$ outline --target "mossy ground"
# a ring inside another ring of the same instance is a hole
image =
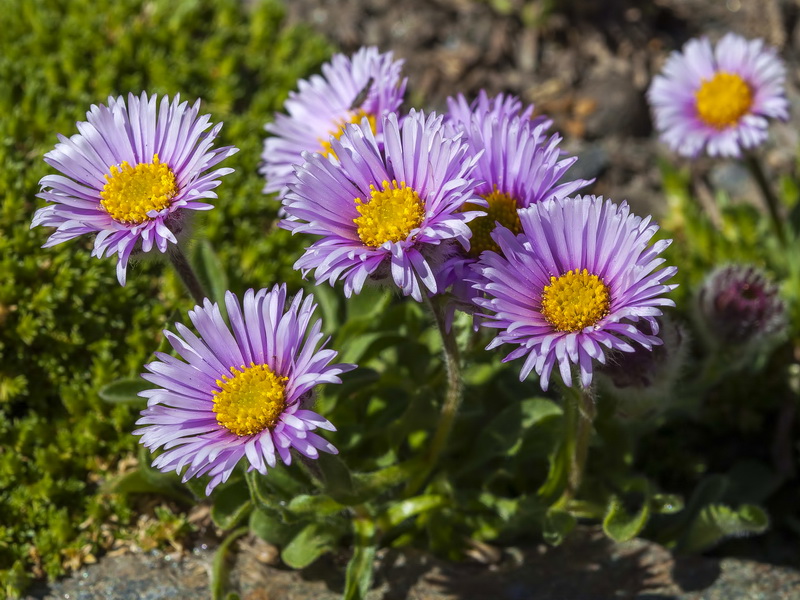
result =
[[[97,390],[118,377],[135,376],[161,341],[161,332],[175,313],[191,307],[177,280],[160,260],[143,260],[132,265],[124,289],[115,280],[115,260],[90,258],[90,237],[48,249],[40,248],[50,233],[45,228],[30,229],[32,214],[44,203],[36,198],[40,177],[52,171],[41,158],[56,142],[56,134],[72,135],[91,104],[105,102],[109,95],[146,92],[202,99],[202,113],[211,113],[213,122],[224,122],[220,145],[236,144],[241,151],[225,164],[236,169],[218,189],[217,209],[196,219],[197,237],[211,241],[229,272],[237,277],[236,290],[286,281],[296,286],[300,279],[290,268],[299,243],[273,225],[276,203],[263,196],[257,170],[264,125],[300,78],[309,74],[331,53],[326,43],[306,29],[283,26],[284,7],[273,1],[206,0],[173,2],[169,0],[124,0],[99,6],[90,0],[7,0],[0,16],[0,211],[0,590],[13,598],[31,577],[54,577],[113,543],[135,519],[127,499],[103,492],[98,483],[112,475],[120,458],[135,452],[136,440],[131,434],[137,406],[103,403]]]

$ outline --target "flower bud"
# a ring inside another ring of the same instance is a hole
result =
[[[711,273],[703,284],[698,295],[698,308],[703,324],[713,341],[720,345],[729,345],[742,346],[752,343],[757,343],[782,331],[786,325],[785,306],[779,295],[777,285],[769,279],[763,271],[752,265],[727,265],[717,269]]]

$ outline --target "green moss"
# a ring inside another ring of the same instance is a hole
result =
[[[30,231],[31,216],[43,203],[35,197],[41,176],[52,172],[41,157],[56,144],[56,133],[71,135],[91,104],[105,102],[108,95],[142,91],[200,99],[214,122],[224,121],[220,145],[236,144],[241,151],[225,164],[237,170],[220,185],[217,209],[197,219],[197,235],[212,241],[225,265],[240,277],[232,286],[265,286],[282,279],[298,284],[298,275],[290,269],[300,243],[273,226],[276,204],[263,196],[257,171],[264,123],[280,106],[291,88],[330,55],[328,46],[306,29],[284,27],[282,5],[272,2],[211,1],[125,0],[105,5],[102,12],[92,0],[9,0],[0,12],[0,242],[0,510],[0,590],[14,597],[32,576],[59,576],[78,552],[96,552],[109,540],[100,534],[100,523],[130,524],[131,512],[124,499],[98,492],[98,481],[112,473],[117,459],[132,452],[137,442],[131,434],[136,407],[101,403],[96,390],[115,378],[136,375],[161,340],[161,331],[174,311],[190,307],[177,281],[156,259],[133,263],[125,289],[116,284],[114,260],[90,258],[90,237],[48,249],[40,248],[51,231],[41,228]]]

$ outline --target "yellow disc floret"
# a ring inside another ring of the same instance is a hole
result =
[[[541,312],[544,317],[557,331],[568,332],[576,332],[595,324],[609,313],[611,301],[609,289],[599,277],[585,270],[574,269],[558,277],[551,276],[549,285],[545,286],[542,295]]]
[[[509,229],[516,235],[522,232],[520,219],[517,212],[518,206],[517,201],[510,195],[500,192],[496,188],[492,193],[483,196],[488,202],[488,208],[468,203],[463,206],[462,211],[471,210],[483,210],[487,212],[487,216],[477,218],[470,222],[469,226],[472,232],[469,255],[476,258],[484,251],[489,250],[500,253],[500,248],[492,238],[490,234],[495,228],[497,222]]]
[[[355,199],[356,209],[361,216],[354,219],[361,241],[367,246],[378,247],[387,241],[397,242],[407,239],[411,231],[421,225],[425,215],[423,202],[418,193],[404,183],[383,181],[381,190],[370,184],[370,200],[365,204],[360,197]]]
[[[713,78],[704,80],[695,95],[697,112],[700,119],[709,126],[719,129],[723,129],[737,124],[741,118],[750,110],[753,102],[752,90],[746,81],[739,75],[722,71],[715,74]]]
[[[277,376],[268,365],[257,365],[251,362],[249,368],[243,365],[239,368],[231,367],[231,377],[224,376],[215,382],[221,391],[213,391],[213,410],[216,414],[217,422],[231,432],[239,436],[251,435],[274,427],[285,408],[285,385],[289,378]]]
[[[365,116],[367,118],[371,129],[373,133],[377,133],[377,119],[375,115],[360,109],[353,113],[351,117],[342,119],[335,124],[335,129],[329,131],[327,139],[320,138],[319,140],[322,147],[321,154],[326,157],[332,156],[337,157],[333,150],[330,138],[332,137],[338,140],[345,131],[345,127],[349,124],[359,124]]]
[[[110,166],[110,174],[105,175],[106,183],[100,194],[102,206],[115,221],[127,224],[138,224],[151,219],[147,213],[154,210],[159,211],[169,206],[173,198],[178,192],[177,181],[174,173],[167,164],[160,162],[157,153],[151,163],[140,163],[133,167],[127,162]]]

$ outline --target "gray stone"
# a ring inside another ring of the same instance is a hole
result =
[[[367,600],[616,600],[622,598],[643,600],[788,600],[800,597],[800,571],[746,560],[697,557],[677,558],[658,544],[638,539],[619,544],[610,543],[597,528],[580,528],[561,547],[553,548],[542,544],[501,550],[499,563],[483,564],[473,561],[457,563],[441,560],[419,551],[381,551],[376,566],[376,580]],[[102,558],[98,563],[48,587],[35,589],[26,600],[192,600],[209,597],[207,573],[214,555],[208,550],[169,560],[162,554],[131,554]],[[339,600],[346,566],[346,555],[326,556],[300,572],[265,564],[263,547],[246,542],[240,545],[241,551],[232,558],[229,584],[246,600]]]

